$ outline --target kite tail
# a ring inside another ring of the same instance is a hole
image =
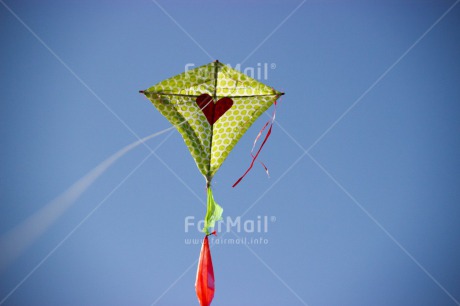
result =
[[[198,265],[197,272],[195,287],[197,296],[201,306],[207,306],[211,305],[212,300],[214,296],[215,287],[214,282],[214,274],[212,260],[209,245],[208,238],[209,234],[205,236],[200,253],[200,257]],[[214,232],[211,234],[215,234],[215,230]]]
[[[206,234],[201,249],[197,272],[195,287],[196,293],[201,306],[208,306],[211,304],[214,294],[215,287],[214,286],[214,274],[208,238],[209,235],[216,235],[216,231],[210,232],[210,230],[214,227],[215,223],[222,218],[223,209],[215,202],[212,192],[209,179],[207,186],[207,211],[204,223],[204,228],[203,230]]]
[[[210,185],[211,184],[208,184],[207,189],[207,211],[206,216],[204,222],[204,231],[208,236],[210,233],[210,229],[212,229],[217,221],[221,220],[223,211],[222,207],[217,204],[214,199]]]

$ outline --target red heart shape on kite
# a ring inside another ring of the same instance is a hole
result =
[[[225,112],[231,108],[233,104],[233,99],[226,97],[220,99],[214,103],[213,98],[208,94],[203,94],[196,98],[196,102],[197,104],[203,112],[211,126],[225,113]]]

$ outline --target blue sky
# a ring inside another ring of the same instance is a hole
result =
[[[460,5],[452,1],[43,1],[0,1],[0,81],[1,87],[0,230],[3,254],[23,240],[26,234],[16,235],[12,245],[6,238],[32,216],[41,221],[49,219],[45,207],[112,154],[141,138],[171,127],[139,91],[184,71],[186,64],[202,65],[214,60],[251,69],[267,63],[267,84],[287,94],[281,99],[272,136],[261,155],[272,175],[268,180],[262,168],[257,166],[236,189],[230,186],[248,167],[252,142],[269,116],[262,116],[244,136],[214,178],[214,197],[224,209],[224,217],[248,223],[267,218],[267,232],[221,231],[217,239],[264,240],[263,244],[231,245],[211,245],[217,285],[213,305],[457,305],[460,300],[459,186],[460,114]],[[187,216],[197,221],[205,215],[205,183],[178,132],[166,132],[146,142],[155,154],[142,144],[121,157],[74,200],[59,198],[57,208],[73,202],[9,262],[1,255],[0,300],[6,305],[197,305],[194,287],[200,245],[186,242],[204,236],[194,227],[185,230]]]

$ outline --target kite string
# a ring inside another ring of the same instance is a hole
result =
[[[73,184],[65,191],[43,207],[0,237],[0,245],[2,245],[2,251],[0,255],[0,271],[6,267],[29,247],[66,211],[74,204],[77,200],[95,181],[99,177],[107,170],[118,160],[133,149],[147,141],[174,129],[174,125],[170,127],[152,134],[136,141],[124,147],[104,160]]]

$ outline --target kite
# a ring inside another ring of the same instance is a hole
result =
[[[223,210],[214,199],[211,187],[213,177],[236,144],[258,117],[262,114],[284,94],[218,61],[215,61],[165,80],[145,90],[139,91],[149,99],[158,110],[181,134],[199,170],[206,180],[207,196],[207,210],[204,222],[204,231],[206,235],[203,242],[198,265],[195,287],[198,299],[202,306],[210,305],[214,295],[214,276],[208,236],[216,233],[211,231],[217,221],[221,219]],[[257,152],[252,154],[252,161],[246,172],[237,181],[233,186],[235,187],[251,169],[261,150],[270,135],[274,118],[274,114],[272,120],[266,123],[254,142],[254,146],[268,125],[269,126],[264,139]]]

